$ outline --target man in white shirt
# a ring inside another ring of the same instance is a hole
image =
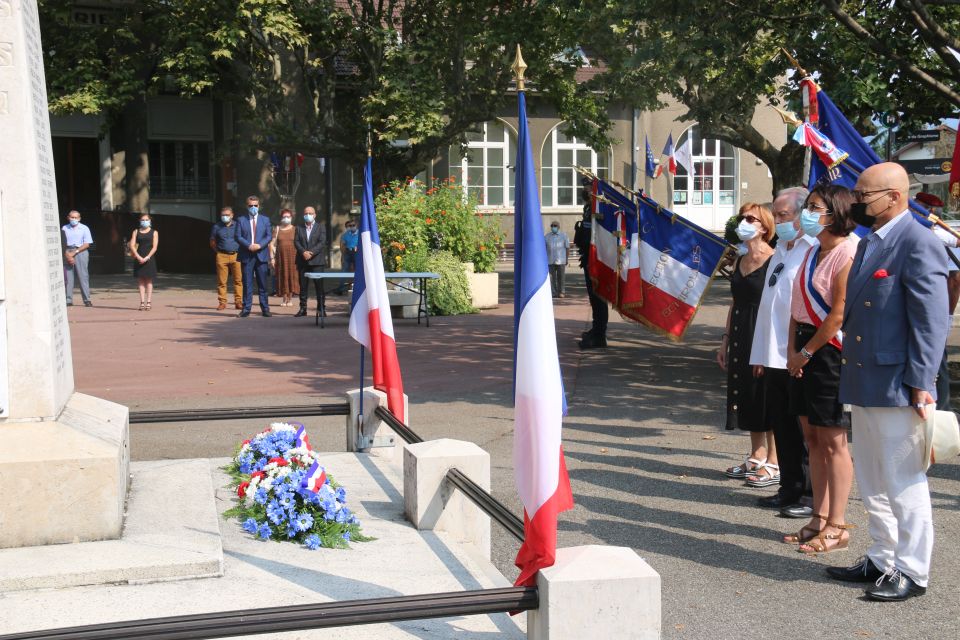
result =
[[[66,293],[66,306],[72,306],[75,283],[79,285],[84,305],[88,307],[93,306],[90,297],[89,270],[89,249],[93,242],[90,228],[80,222],[81,216],[77,210],[71,210],[68,215],[68,223],[62,227],[65,247],[64,258],[66,277],[65,285]]]
[[[767,277],[759,308],[750,360],[755,376],[764,376],[765,422],[774,431],[781,477],[778,494],[758,499],[760,506],[778,508],[785,517],[808,518],[812,512],[809,506],[800,504],[801,497],[809,492],[803,466],[805,449],[801,429],[796,416],[788,412],[788,388],[791,380],[787,370],[787,351],[793,284],[807,251],[818,243],[817,239],[805,236],[799,226],[800,214],[809,192],[803,187],[792,187],[779,192],[772,205],[777,230],[778,242],[767,271]]]

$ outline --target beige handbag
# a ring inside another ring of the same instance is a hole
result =
[[[955,413],[951,411],[928,411],[928,417],[926,421],[924,459],[928,468],[933,464],[946,461],[960,454],[960,424]]]

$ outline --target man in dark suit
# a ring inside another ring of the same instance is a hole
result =
[[[308,291],[309,280],[305,274],[315,272],[322,272],[327,264],[327,243],[326,232],[323,226],[316,221],[316,212],[314,207],[308,206],[303,209],[303,224],[297,226],[295,234],[296,262],[300,280],[300,308],[294,317],[304,317],[307,313]],[[314,280],[315,293],[319,305],[320,295],[320,289],[323,285],[321,280]]]
[[[925,419],[935,408],[935,380],[948,333],[947,258],[937,236],[916,221],[908,209],[909,178],[899,164],[883,163],[868,167],[858,178],[851,215],[856,222],[873,230],[860,241],[847,284],[839,401],[851,405],[856,478],[868,519],[873,544],[860,562],[848,568],[830,567],[827,573],[836,580],[870,583],[864,594],[872,600],[897,601],[924,594],[928,583],[933,541],[932,510],[924,457]]]
[[[263,317],[273,316],[269,309],[268,288],[270,282],[269,271],[270,254],[269,247],[272,237],[271,225],[268,216],[260,214],[259,207],[260,202],[258,196],[249,196],[246,201],[248,213],[237,222],[236,238],[238,245],[239,258],[242,266],[243,308],[237,317],[249,317],[252,305],[253,280],[256,278],[259,294],[259,302]]]

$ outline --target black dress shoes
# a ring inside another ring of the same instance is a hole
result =
[[[803,519],[812,517],[813,513],[812,507],[797,503],[795,504],[791,504],[780,509],[780,516],[788,518]]]
[[[307,315],[307,311],[306,308],[300,308],[297,313],[295,313],[294,317],[303,317]]]
[[[249,316],[251,311],[247,310],[242,310],[238,315],[237,313],[237,317],[244,318]]]
[[[849,567],[827,567],[827,573],[832,579],[848,582],[876,582],[880,577],[884,575],[884,572],[877,568],[869,558],[865,556],[856,564]]]
[[[272,313],[269,309],[262,311],[262,316],[265,317],[272,317],[273,314]]]
[[[892,574],[886,575],[877,585],[864,590],[867,598],[880,601],[901,601],[926,594],[926,588],[918,585],[908,576],[895,569]]]
[[[795,503],[795,499],[787,499],[779,493],[762,497],[757,499],[757,503],[760,507],[769,508],[781,508]]]

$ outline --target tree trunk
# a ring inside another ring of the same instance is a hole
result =
[[[777,154],[775,162],[768,164],[772,177],[772,189],[774,197],[781,190],[789,187],[805,185],[808,176],[803,176],[804,155],[807,148],[791,140]]]

